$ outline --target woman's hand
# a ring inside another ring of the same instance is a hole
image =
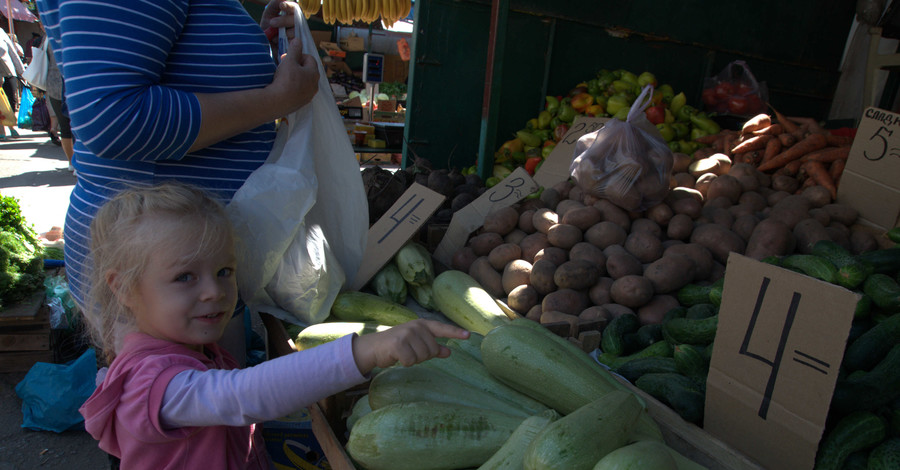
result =
[[[265,31],[270,28],[277,30],[282,27],[286,28],[286,32],[289,39],[292,39],[295,35],[293,30],[294,26],[294,8],[288,4],[287,0],[270,0],[264,10],[260,23],[262,30]]]
[[[300,38],[296,37],[290,40],[287,53],[282,56],[274,76],[272,84],[268,87],[276,99],[273,103],[281,102],[288,108],[284,115],[288,114],[310,102],[318,90],[319,86],[319,72],[316,59],[310,55],[303,53],[303,46]]]

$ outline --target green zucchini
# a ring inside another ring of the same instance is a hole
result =
[[[644,357],[628,361],[612,370],[623,377],[630,382],[633,383],[641,376],[647,373],[657,373],[664,372],[677,373],[679,372],[677,368],[673,357]]]
[[[875,273],[867,278],[863,286],[863,292],[871,298],[873,303],[890,314],[896,313],[900,312],[900,284],[888,275],[879,273]]]
[[[384,325],[395,326],[419,318],[416,313],[403,305],[385,299],[377,295],[358,291],[345,291],[338,294],[331,308],[331,314],[342,322],[374,322]]]
[[[892,347],[900,342],[900,315],[892,315],[885,320],[873,326],[863,333],[848,346],[844,354],[842,365],[849,373],[858,370],[869,370],[881,361]]]
[[[534,438],[550,424],[561,417],[555,410],[545,410],[547,411],[526,418],[497,452],[476,470],[515,470],[522,469],[525,451]]]
[[[370,282],[371,287],[379,296],[395,303],[402,304],[406,302],[408,292],[407,287],[407,283],[401,275],[395,263],[389,262],[375,274]]]
[[[415,402],[390,405],[373,411],[356,422],[351,431],[346,446],[349,456],[369,470],[431,470],[453,468],[476,468],[497,452],[524,420],[522,416],[513,416],[491,410],[441,403]]]
[[[364,416],[373,411],[369,403],[368,395],[366,394],[358,398],[351,409],[351,413],[346,420],[346,426],[347,430],[351,430],[355,423]]]
[[[819,446],[815,463],[815,470],[840,470],[848,456],[853,453],[873,447],[885,439],[887,432],[887,427],[883,419],[869,411],[858,411],[841,418],[833,428],[826,433]]]
[[[601,337],[600,349],[605,354],[616,356],[620,356],[626,353],[626,345],[624,339],[625,335],[636,332],[641,326],[637,315],[631,314],[623,314],[613,319],[603,330]]]
[[[370,406],[374,410],[393,404],[425,401],[436,402],[496,410],[509,415],[526,417],[532,415],[530,411],[496,395],[475,387],[437,369],[417,365],[409,367],[395,366],[383,370],[372,379],[368,392]]]
[[[794,254],[783,257],[782,261],[782,267],[789,269],[794,270],[829,283],[836,283],[837,279],[837,267],[830,261],[822,257],[810,254]]]
[[[662,329],[665,340],[672,344],[686,344],[705,345],[710,343],[714,340],[717,329],[718,315],[714,315],[710,317],[702,319],[676,318],[664,324]]]
[[[461,327],[474,332],[484,335],[497,326],[509,324],[510,319],[500,308],[494,299],[476,280],[466,273],[456,270],[447,270],[438,275],[432,284],[433,298],[435,307],[447,317]]]
[[[436,308],[434,304],[433,297],[432,284],[426,284],[418,285],[408,284],[408,293],[413,297],[418,304],[424,308],[430,310],[435,310]]]
[[[411,241],[402,246],[395,255],[393,259],[401,275],[406,282],[412,285],[420,285],[431,284],[435,277],[433,262],[430,254],[424,246],[417,242]]]
[[[362,335],[387,330],[392,326],[383,325],[373,322],[324,322],[311,325],[302,329],[292,338],[297,350],[306,350],[340,338],[349,334],[354,334]]]
[[[642,376],[635,382],[636,386],[676,411],[684,420],[698,425],[702,425],[705,402],[705,394],[702,387],[693,379],[678,373],[650,373]]]
[[[462,352],[466,353],[475,358],[480,362],[482,361],[481,346],[484,336],[478,333],[470,332],[469,338],[463,340],[452,338],[446,340],[446,345],[452,349],[457,349]]]
[[[866,263],[860,260],[856,257],[848,250],[832,240],[824,239],[815,243],[812,248],[811,254],[825,258],[838,268],[835,280],[836,284],[849,289],[853,289],[860,285],[874,270],[871,264]]]
[[[589,469],[609,453],[625,445],[628,441],[628,437],[643,410],[635,395],[626,391],[614,391],[593,400],[550,424],[532,440],[525,452],[523,468],[530,470],[558,470]]]
[[[867,470],[893,470],[900,469],[900,437],[895,437],[886,440],[878,445],[869,453]]]
[[[668,447],[663,443],[652,441],[639,441],[624,446],[610,452],[594,465],[592,470],[618,470],[629,469],[678,470],[678,466]]]

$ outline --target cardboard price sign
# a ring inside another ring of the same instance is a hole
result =
[[[707,382],[704,427],[708,432],[757,460],[767,469],[812,469],[827,415],[855,308],[860,296],[850,290],[731,252],[728,261],[714,350]]]
[[[418,183],[413,183],[378,221],[371,226],[367,234],[367,243],[361,265],[353,281],[352,290],[358,290],[365,286],[368,282],[420,228],[443,203],[446,197]]]
[[[897,226],[900,221],[900,165],[900,115],[870,106],[864,111],[844,170],[840,180],[837,201],[851,206],[858,210],[862,221],[884,230]]]
[[[542,187],[549,188],[556,184],[569,179],[570,166],[574,158],[573,154],[576,142],[584,135],[599,130],[610,118],[599,118],[583,116],[578,116],[565,135],[557,144],[536,173],[533,180]]]
[[[447,266],[452,266],[452,257],[458,250],[463,248],[470,234],[483,225],[488,214],[497,209],[509,206],[521,200],[528,195],[538,190],[539,186],[528,174],[523,168],[519,167],[499,183],[485,191],[482,195],[462,209],[454,213],[447,230],[434,252],[434,257]]]

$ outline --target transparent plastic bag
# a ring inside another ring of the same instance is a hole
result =
[[[701,97],[706,111],[739,116],[753,116],[765,112],[767,108],[768,95],[766,83],[757,81],[746,62],[741,60],[737,60],[728,64],[720,73],[713,77],[709,77],[704,80],[704,86]]]
[[[602,199],[606,199],[628,211],[644,210],[662,201],[668,192],[674,159],[672,152],[658,131],[646,118],[644,112],[652,95],[652,86],[647,86],[634,102],[625,121],[612,119],[599,129],[580,138],[575,145],[574,158],[570,167],[570,175],[586,194]]]

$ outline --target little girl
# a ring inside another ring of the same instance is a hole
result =
[[[90,326],[94,342],[112,361],[101,384],[81,408],[87,431],[99,441],[99,448],[120,459],[123,469],[268,469],[270,465],[258,423],[281,417],[335,393],[365,381],[374,367],[386,367],[398,362],[407,366],[435,357],[447,357],[451,351],[437,343],[435,337],[468,338],[468,331],[444,323],[418,319],[380,333],[361,336],[350,335],[316,348],[266,361],[252,368],[236,369],[236,360],[216,344],[231,317],[238,297],[233,232],[222,206],[203,191],[180,184],[165,184],[154,187],[127,189],[102,206],[90,228],[94,264],[90,303],[95,309]]]

